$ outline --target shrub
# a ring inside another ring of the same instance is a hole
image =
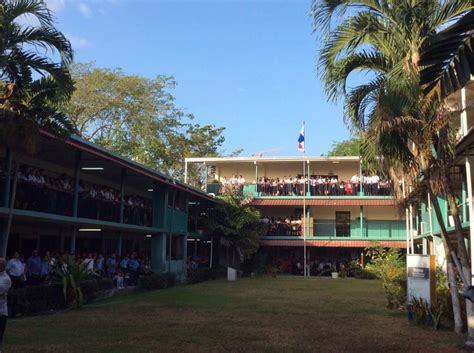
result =
[[[406,273],[406,259],[403,253],[398,249],[394,248],[386,249],[380,246],[366,249],[366,255],[371,259],[371,263],[366,266],[366,270],[373,273],[376,277],[382,281],[382,285],[386,292],[388,302],[387,307],[390,309],[394,309],[402,307],[406,305],[407,276]]]
[[[98,298],[98,294],[105,291],[113,289],[114,287],[113,281],[110,279],[95,279],[91,280],[87,280],[81,283],[81,291],[82,289],[84,303],[88,303]]]
[[[155,274],[144,275],[139,277],[138,282],[138,287],[143,290],[154,290],[167,288],[172,287],[176,284],[176,274],[172,273],[153,273]]]
[[[227,269],[224,267],[218,267],[216,268],[200,268],[188,271],[187,276],[187,284],[194,284],[210,280],[214,280],[218,278],[222,278],[227,276]]]
[[[373,280],[377,278],[377,276],[371,271],[365,268],[355,268],[353,274],[354,272],[354,277],[358,279],[364,279]]]
[[[8,296],[8,306],[10,316],[14,317],[20,315],[25,316],[48,312],[67,308],[68,304],[64,298],[63,283],[53,283],[15,289],[10,289]],[[93,280],[88,280],[81,283],[81,289],[84,295],[84,302],[89,302],[97,298],[97,294],[105,290],[113,288],[113,284],[111,280],[107,279],[97,279]]]
[[[65,309],[67,306],[63,293],[63,288],[62,284],[52,284],[50,285],[41,285],[15,289],[11,289],[8,294],[7,302],[10,316],[14,317],[19,315],[23,316],[35,314],[54,310]]]
[[[194,270],[188,271],[187,278],[187,283],[190,284],[194,284],[206,281],[210,279],[211,277],[211,269],[209,268],[199,268]]]

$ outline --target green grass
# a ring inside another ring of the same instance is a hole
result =
[[[385,298],[379,283],[375,281],[344,279],[335,280],[322,278],[305,280],[301,278],[282,277],[246,279],[237,282],[215,281],[158,291],[137,294],[86,307],[81,310],[15,320],[11,320],[7,325],[5,352],[111,352],[190,352],[194,353],[231,352],[249,353],[254,352],[384,352],[458,352],[462,350],[463,339],[448,331],[434,331],[409,325],[403,313],[391,312],[385,309]]]

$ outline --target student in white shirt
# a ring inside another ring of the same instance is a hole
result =
[[[6,271],[9,276],[10,276],[13,288],[19,288],[23,287],[24,268],[24,264],[21,262],[20,257],[18,252],[15,252],[12,258],[7,261],[6,266]]]

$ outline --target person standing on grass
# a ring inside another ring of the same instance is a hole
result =
[[[31,257],[27,259],[27,279],[30,285],[36,285],[40,283],[41,268],[41,264],[42,260],[41,259],[38,255],[38,251],[34,250]]]
[[[7,261],[6,266],[6,271],[10,277],[12,284],[13,288],[19,288],[23,287],[24,283],[23,281],[24,273],[24,266],[20,259],[20,256],[18,252],[15,252],[12,258]]]
[[[9,290],[11,286],[11,280],[9,276],[6,272],[6,262],[4,258],[0,258],[0,349],[3,343],[3,338],[6,326],[8,314],[7,299],[7,295]]]

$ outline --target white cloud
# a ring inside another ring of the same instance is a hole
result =
[[[89,5],[85,3],[79,3],[78,7],[79,9],[79,10],[84,17],[89,18],[92,16],[92,11]]]
[[[90,43],[87,39],[77,36],[73,35],[69,33],[65,33],[65,35],[69,40],[71,43],[73,50],[85,48],[89,46],[91,44]]]
[[[59,12],[63,10],[65,6],[65,0],[46,0],[45,2],[50,10],[55,13]]]

